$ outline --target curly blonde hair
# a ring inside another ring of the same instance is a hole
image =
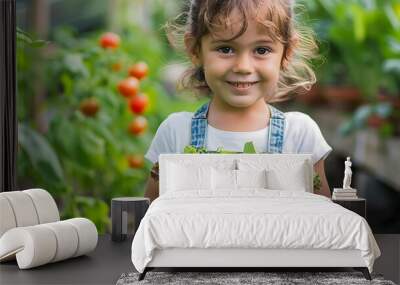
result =
[[[241,14],[242,19],[240,32],[231,39],[239,37],[246,31],[249,19],[254,19],[260,24],[268,28],[269,36],[283,44],[284,48],[280,74],[275,95],[269,102],[281,102],[289,99],[294,92],[299,93],[309,90],[316,81],[316,77],[310,63],[312,59],[316,58],[318,49],[312,29],[302,26],[296,21],[294,13],[295,7],[293,0],[192,0],[187,3],[186,10],[164,26],[170,44],[175,48],[182,51],[188,56],[199,52],[202,37],[213,32],[217,28],[226,28],[231,24],[229,18],[233,10],[237,9]],[[206,96],[211,96],[211,91],[207,84],[202,67],[190,66],[183,74],[178,83],[179,90],[196,90],[195,95]],[[188,35],[194,39],[192,46],[186,47],[183,38]]]

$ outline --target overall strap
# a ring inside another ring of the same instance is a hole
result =
[[[285,123],[285,118],[284,113],[274,107],[269,105],[271,115],[268,134],[267,141],[267,153],[282,153],[283,147],[283,143]],[[191,123],[191,145],[197,148],[201,147],[205,147],[207,135],[207,124],[208,126],[207,115],[210,101],[208,101],[199,108],[195,113],[192,118]]]
[[[270,105],[268,105],[270,109],[271,114],[267,143],[267,153],[282,153],[283,149],[284,130],[285,126],[285,118],[284,113],[274,107]]]
[[[191,123],[191,145],[197,148],[200,147],[205,146],[207,134],[207,126],[208,122],[207,120],[207,116],[209,105],[209,100],[208,102],[204,104],[197,110],[192,118]]]

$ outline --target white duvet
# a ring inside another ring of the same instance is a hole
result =
[[[359,249],[370,273],[375,259],[380,256],[380,252],[369,226],[365,219],[354,213],[334,203],[326,197],[306,192],[269,190],[263,189],[243,189],[239,191],[211,193],[194,191],[173,192],[165,194],[154,200],[140,224],[132,243],[132,261],[136,269],[141,273],[152,258],[154,249],[175,248],[255,248],[349,249]]]

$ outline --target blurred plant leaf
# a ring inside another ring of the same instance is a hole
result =
[[[388,123],[384,123],[379,129],[379,135],[383,138],[387,138],[392,136],[395,130],[393,124]]]
[[[24,124],[19,124],[18,129],[18,140],[21,147],[26,152],[33,167],[44,180],[50,184],[55,184],[59,185],[64,183],[64,177],[63,170],[60,163],[57,155],[51,146],[47,141],[46,138],[41,135],[34,130]]]
[[[79,139],[80,143],[79,146],[82,151],[82,154],[86,157],[88,165],[95,168],[101,167],[100,168],[105,166],[105,158],[106,160],[105,151],[105,143],[103,139],[99,136],[95,134],[92,130],[88,129],[81,129]]]
[[[385,61],[383,65],[383,68],[385,71],[394,72],[400,75],[400,59],[389,59]]]
[[[246,142],[244,146],[243,153],[249,153],[253,154],[257,153],[252,141],[248,142]]]
[[[351,8],[352,13],[353,17],[354,33],[356,41],[361,42],[363,42],[365,38],[366,34],[366,29],[365,24],[364,13],[362,9],[357,5],[352,5]]]
[[[64,62],[66,69],[70,71],[72,73],[78,75],[83,75],[81,76],[86,77],[90,74],[89,73],[86,67],[83,62],[82,57],[82,55],[78,53],[72,53],[70,54],[66,54],[64,58]]]
[[[340,135],[345,136],[349,135],[353,130],[354,129],[354,125],[353,120],[348,120],[346,121],[340,125],[338,131]]]
[[[109,210],[109,206],[103,201],[92,197],[82,196],[77,196],[76,199],[77,206],[82,216],[91,220],[97,227],[99,234],[104,234],[106,231],[109,224],[108,214]]]
[[[394,29],[400,29],[400,16],[399,16],[395,13],[398,11],[394,10],[398,7],[400,7],[400,5],[399,3],[395,4],[386,3],[385,7],[384,5],[384,10],[390,22]]]
[[[386,118],[390,116],[392,112],[393,108],[393,107],[390,103],[384,102],[386,103],[380,103],[375,106],[374,110],[378,116],[383,117],[381,118]]]
[[[31,35],[28,33],[17,27],[16,30],[16,40],[23,43],[27,44],[32,47],[35,48],[39,48],[44,46],[50,43],[50,42],[42,40],[33,39]]]
[[[366,106],[362,106],[357,109],[353,117],[355,127],[361,127],[365,122],[368,117],[372,114],[373,110],[371,106],[369,105],[364,105]]]

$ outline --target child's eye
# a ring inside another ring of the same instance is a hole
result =
[[[229,47],[220,47],[216,50],[218,51],[225,54],[228,54],[233,52],[233,49]]]
[[[257,53],[261,55],[264,55],[271,52],[271,49],[267,47],[258,47],[256,50]]]

